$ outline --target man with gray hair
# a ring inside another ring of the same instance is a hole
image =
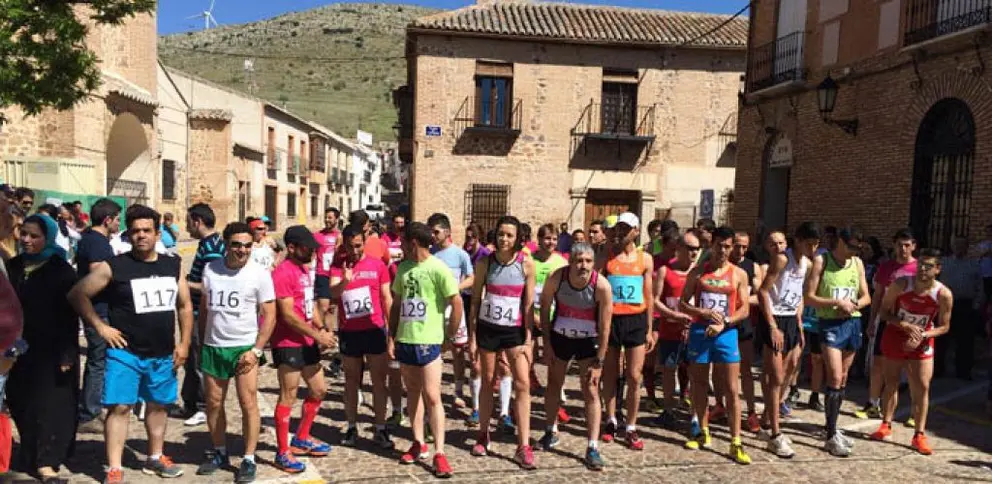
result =
[[[587,421],[588,445],[584,462],[590,470],[602,470],[603,462],[598,450],[601,409],[599,394],[599,382],[607,351],[612,318],[612,291],[609,282],[595,270],[595,257],[593,247],[586,243],[577,243],[572,246],[568,265],[553,272],[545,282],[541,296],[541,320],[547,328],[542,328],[549,370],[548,387],[545,393],[546,415],[550,416],[545,433],[538,444],[546,451],[558,445],[557,419],[560,393],[569,363],[574,359],[579,367]],[[556,310],[552,319],[552,306]]]

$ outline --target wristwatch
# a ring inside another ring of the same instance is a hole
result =
[[[264,355],[264,354],[263,350],[254,347],[251,349],[252,353],[257,357],[255,358],[261,359]]]

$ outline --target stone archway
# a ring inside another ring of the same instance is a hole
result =
[[[129,205],[136,203],[148,204],[152,198],[151,191],[154,185],[155,173],[149,144],[144,126],[138,117],[130,113],[120,113],[115,119],[111,127],[106,149],[106,174],[108,195],[114,195],[124,197]]]

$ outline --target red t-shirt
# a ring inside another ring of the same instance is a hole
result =
[[[377,235],[373,235],[366,238],[364,248],[364,254],[368,257],[380,260],[385,264],[389,264],[390,262],[389,250],[386,242]]]
[[[398,234],[393,234],[387,233],[382,236],[383,243],[385,241],[391,262],[397,262],[401,260],[403,256],[401,236]]]
[[[287,298],[293,298],[293,308],[297,316],[307,322],[312,323],[314,312],[314,272],[310,271],[308,267],[298,265],[291,260],[284,260],[272,273],[273,284],[277,300]],[[281,312],[277,312],[276,324],[271,339],[272,348],[286,348],[306,346],[311,346],[315,343],[312,338],[296,332],[289,325]]]
[[[682,272],[676,271],[668,267],[665,274],[664,283],[661,296],[664,303],[669,309],[678,310],[680,301],[687,279],[688,272]],[[659,339],[666,341],[684,341],[686,337],[685,325],[680,322],[672,322],[666,319],[660,320],[659,331]]]
[[[315,238],[320,245],[316,253],[316,275],[329,276],[331,267],[335,258],[335,251],[338,245],[341,234],[338,230],[327,231],[326,229],[313,234]]]
[[[908,279],[903,293],[897,298],[895,310],[901,320],[917,326],[923,331],[928,331],[932,329],[940,308],[939,297],[944,287],[940,282],[936,282],[930,290],[922,294],[916,293],[913,288],[914,279]],[[934,337],[926,338],[913,350],[907,352],[904,346],[908,338],[905,332],[900,328],[890,324],[885,327],[882,337],[882,351],[885,358],[898,359],[923,360],[933,358],[934,354]]]
[[[335,300],[338,308],[339,330],[345,332],[381,329],[385,326],[384,311],[382,306],[381,287],[390,283],[389,271],[384,263],[380,260],[364,256],[352,269],[353,278],[350,282],[341,296]],[[333,264],[331,271],[331,278],[339,278],[343,276],[343,260]]]

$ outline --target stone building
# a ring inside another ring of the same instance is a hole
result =
[[[396,91],[394,100],[400,115],[399,157],[412,165],[412,215],[419,220],[438,210],[450,214],[457,234],[472,220],[491,227],[497,217],[509,212],[532,224],[567,221],[572,228],[627,209],[647,218],[670,216],[673,207],[698,202],[702,189],[722,193],[733,187],[733,129],[747,36],[747,19],[717,15],[549,3],[480,1],[477,5],[421,18],[407,28],[408,85]]]
[[[992,208],[992,160],[979,154],[992,149],[992,104],[991,74],[985,67],[992,54],[988,32],[990,25],[989,2],[948,0],[888,0],[855,2],[847,0],[759,0],[752,3],[746,90],[739,116],[734,224],[760,232],[767,227],[794,226],[807,219],[835,225],[852,224],[885,241],[899,228],[911,225],[922,245],[946,249],[955,234],[980,239]]]
[[[88,28],[86,44],[100,60],[102,85],[89,99],[66,111],[47,110],[36,116],[27,117],[17,108],[0,109],[0,115],[7,120],[0,130],[0,177],[7,183],[36,187],[54,198],[70,197],[88,201],[98,195],[111,194],[131,202],[155,204],[162,199],[160,171],[161,152],[157,135],[157,43],[155,13],[139,15],[118,25],[96,25],[89,18],[87,7],[78,7],[77,15]]]

